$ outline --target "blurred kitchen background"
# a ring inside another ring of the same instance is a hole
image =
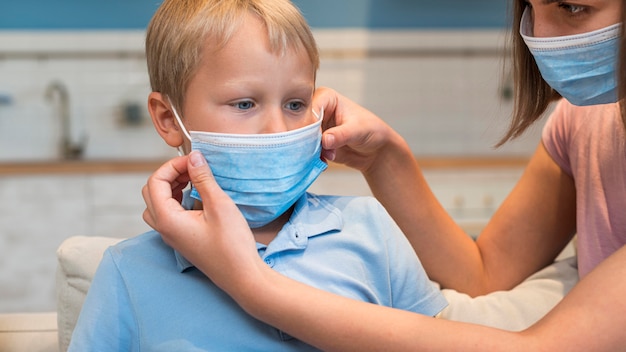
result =
[[[77,0],[26,0],[5,2],[0,11],[0,312],[55,311],[55,250],[65,238],[76,235],[130,237],[149,230],[140,217],[144,207],[140,191],[151,171],[176,152],[164,144],[153,129],[145,106],[150,89],[144,59],[144,29],[160,1],[150,0],[81,1]],[[508,27],[507,0],[295,0],[314,30],[321,53],[322,64],[318,76],[319,86],[330,86],[381,116],[408,140],[437,196],[470,235],[475,236],[515,183],[540,139],[541,122],[522,138],[497,149],[492,148],[507,127],[513,91],[505,62],[508,54],[504,46]],[[311,187],[313,192],[358,195],[370,194],[359,173],[334,165]]]

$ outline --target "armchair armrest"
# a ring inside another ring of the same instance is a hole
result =
[[[20,313],[0,314],[0,351],[25,352],[30,352],[34,351],[41,352],[58,352],[57,314],[54,312],[47,312],[43,313]]]

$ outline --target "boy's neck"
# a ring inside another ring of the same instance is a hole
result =
[[[251,229],[256,241],[257,242],[262,244],[267,245],[276,237],[278,233],[289,219],[291,216],[293,210],[293,206],[276,219],[266,225],[262,227]],[[202,209],[202,203],[196,200],[194,203],[193,209],[198,210]]]
[[[293,207],[292,207],[276,219],[264,226],[259,228],[255,228],[251,229],[256,241],[257,242],[262,244],[267,245],[276,237],[278,233],[289,219],[292,213]]]

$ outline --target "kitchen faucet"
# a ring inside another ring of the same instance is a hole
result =
[[[69,107],[69,93],[67,87],[62,82],[54,80],[48,85],[45,92],[45,97],[54,102],[56,99],[58,110],[58,115],[61,121],[61,128],[60,143],[61,153],[64,159],[79,159],[82,155],[85,149],[86,141],[86,136],[82,135],[80,142],[73,142],[71,135],[71,121]]]

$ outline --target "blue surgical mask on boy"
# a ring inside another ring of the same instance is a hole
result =
[[[575,35],[556,37],[533,37],[533,23],[530,10],[527,6],[522,17],[520,28],[520,33],[526,44],[532,54],[545,81],[571,103],[578,106],[613,103],[617,101],[617,82],[616,69],[619,50],[620,23],[615,24],[595,31]]]
[[[191,149],[200,151],[207,160],[218,185],[230,196],[244,216],[251,228],[257,228],[268,224],[289,209],[305,192],[328,165],[320,159],[321,149],[321,128],[322,116],[313,124],[294,130],[279,133],[261,134],[232,134],[196,131],[187,132],[177,112],[172,106],[176,118],[184,133],[191,142]],[[192,186],[191,197],[201,200],[197,190]]]

